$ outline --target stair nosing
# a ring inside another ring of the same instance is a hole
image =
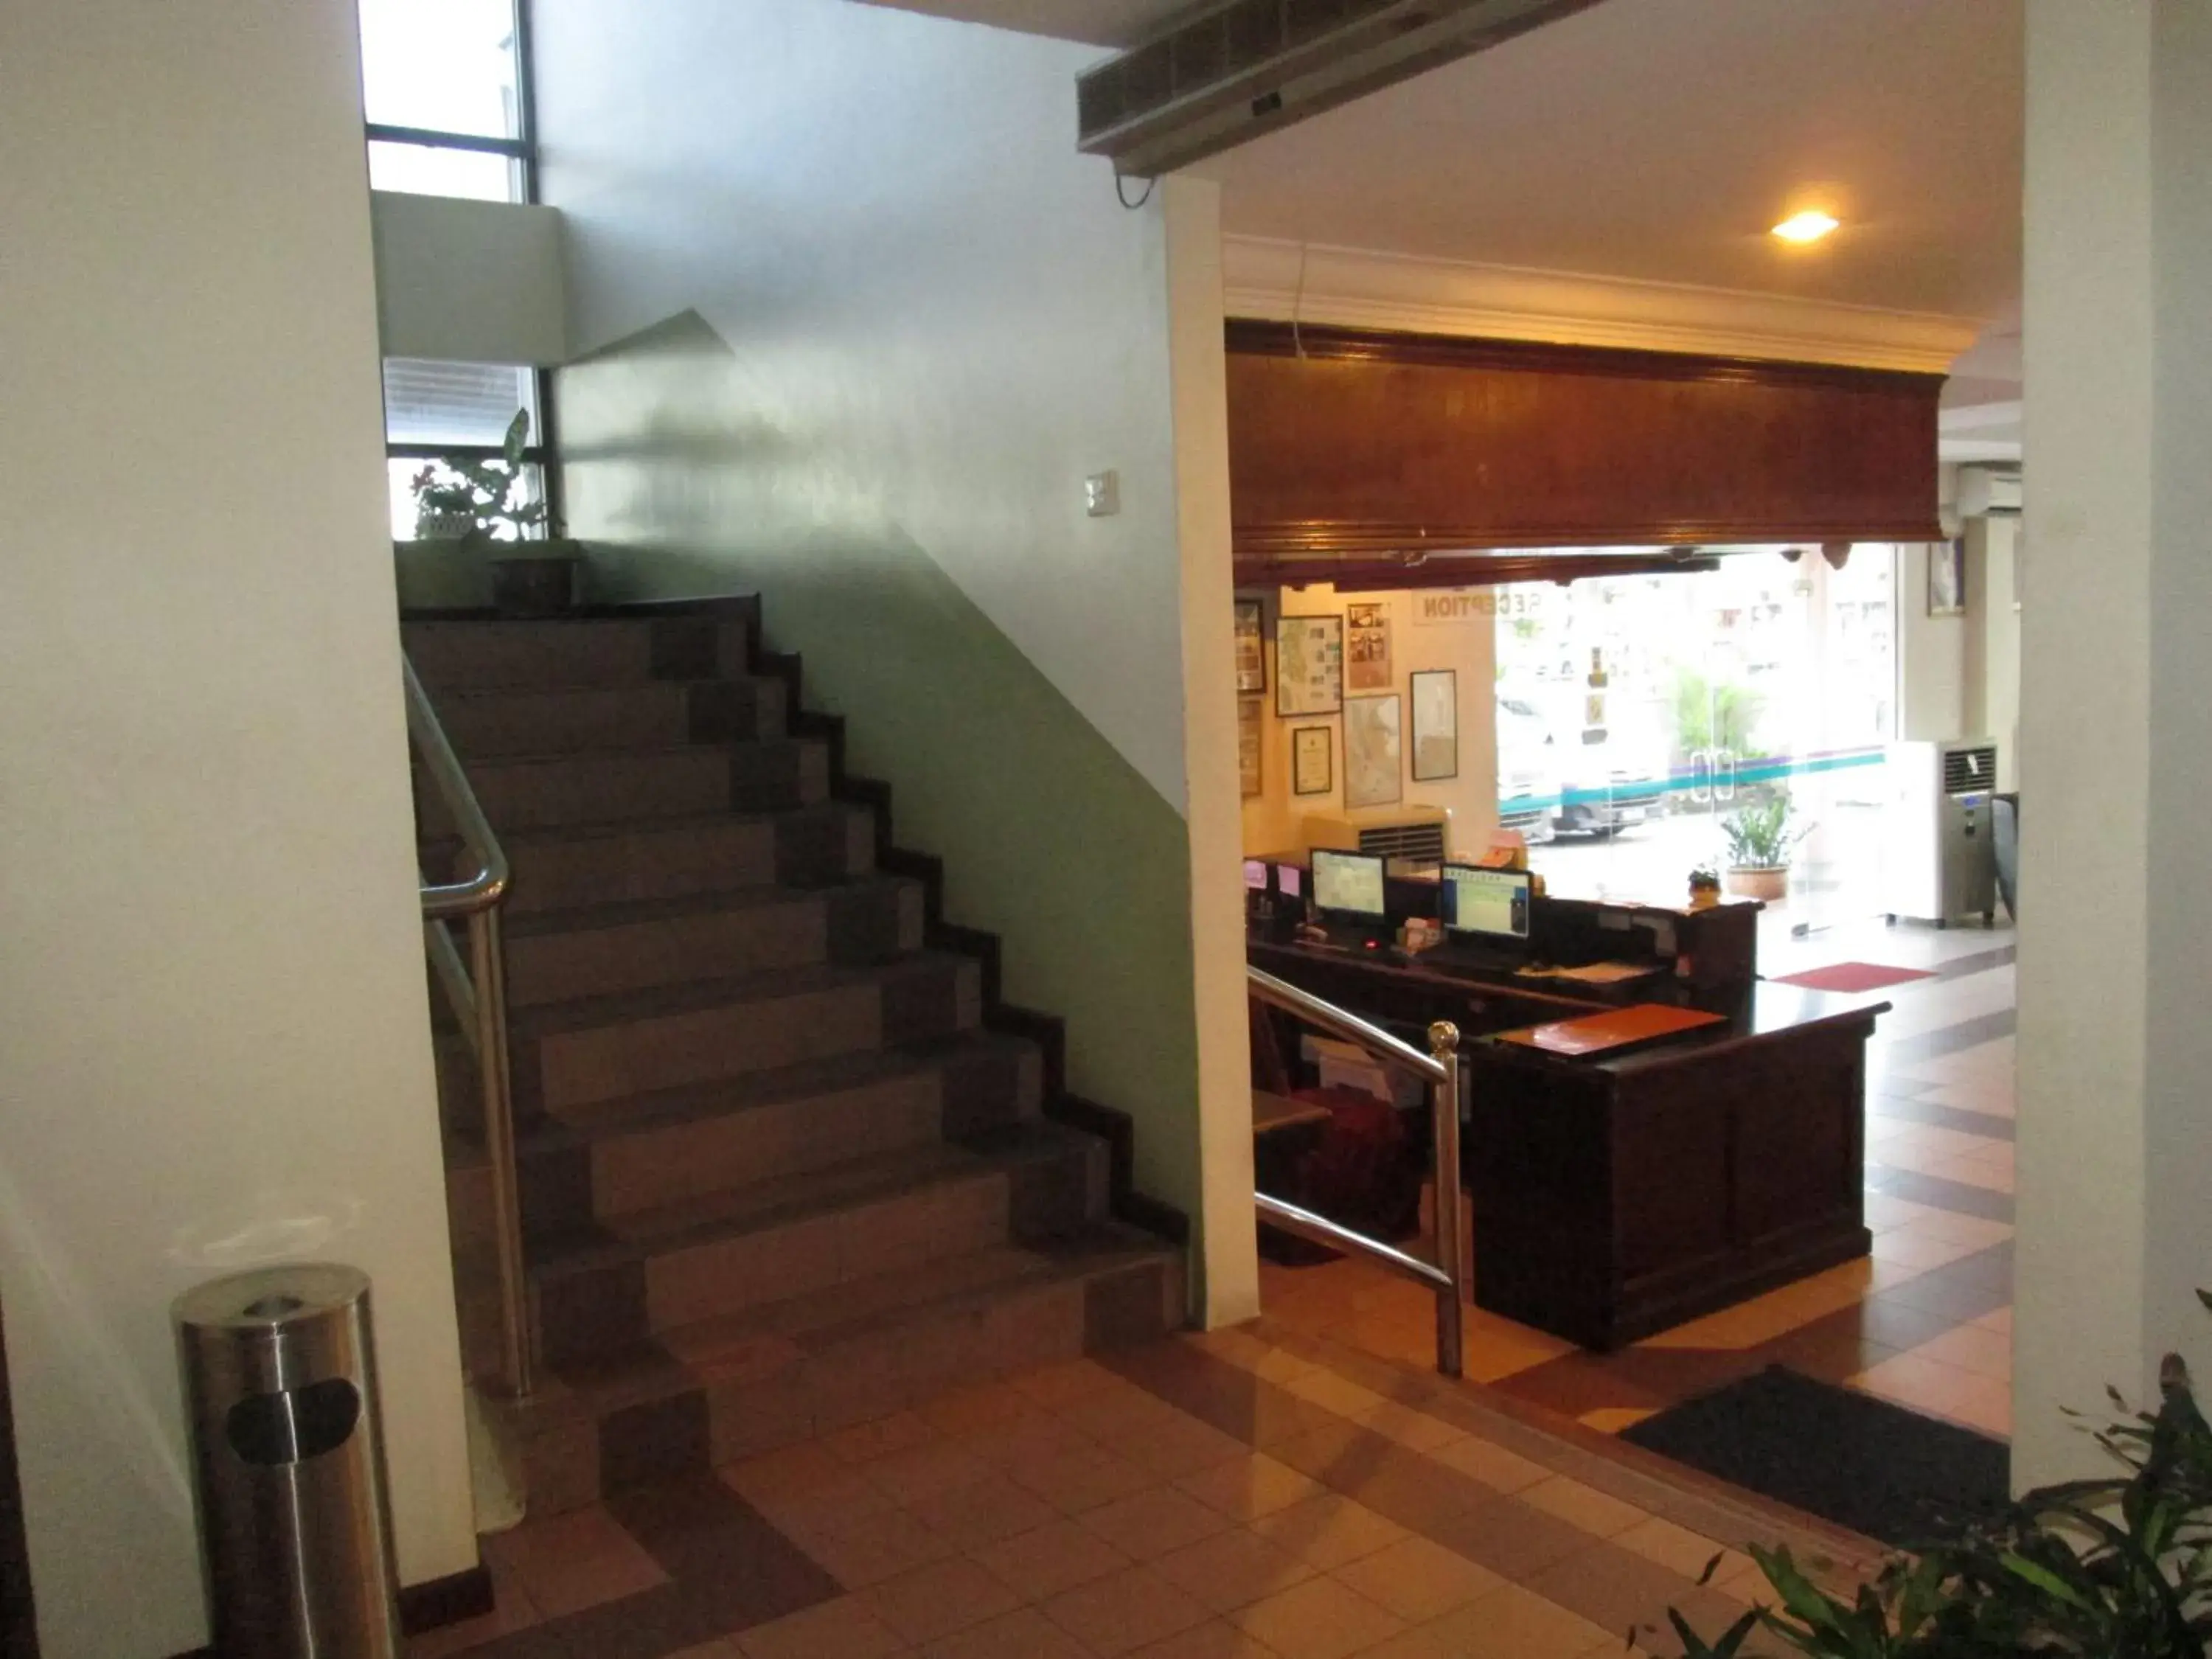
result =
[[[774,881],[685,892],[662,898],[613,901],[597,904],[556,904],[537,908],[511,919],[507,931],[509,939],[557,938],[610,931],[711,915],[737,915],[781,904],[823,900],[836,893],[872,888],[891,890],[920,884],[912,878],[872,869],[817,887],[794,887]]]
[[[532,1041],[647,1021],[805,996],[933,971],[981,969],[975,958],[951,952],[924,949],[871,964],[820,963],[798,969],[768,969],[749,974],[692,981],[639,991],[627,991],[533,1005],[513,1012],[513,1030],[517,1041]]]

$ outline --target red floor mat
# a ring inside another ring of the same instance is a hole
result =
[[[1816,990],[1844,993],[1869,992],[1892,985],[1936,977],[1933,972],[1860,962],[1847,962],[1780,977],[1777,982]]]

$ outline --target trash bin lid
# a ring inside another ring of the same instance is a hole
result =
[[[173,1305],[173,1316],[180,1327],[274,1333],[288,1324],[343,1309],[360,1301],[370,1289],[368,1275],[355,1267],[334,1263],[280,1264],[209,1281],[179,1296]]]

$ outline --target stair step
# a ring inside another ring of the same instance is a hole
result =
[[[1107,1222],[1040,1247],[999,1246],[868,1275],[828,1294],[802,1294],[761,1305],[739,1316],[698,1322],[587,1365],[556,1367],[554,1380],[528,1403],[489,1402],[494,1429],[522,1477],[533,1516],[563,1512],[635,1486],[684,1476],[907,1408],[1017,1371],[1155,1340],[1182,1322],[1183,1270],[1178,1253],[1147,1235]]]
[[[850,1054],[704,1085],[596,1103],[533,1125],[519,1138],[520,1193],[526,1233],[533,1240],[556,1238],[627,1216],[694,1200],[750,1182],[807,1174],[851,1159],[858,1148],[889,1152],[977,1135],[1036,1117],[1042,1102],[1042,1062],[1038,1049],[1024,1039],[976,1032],[887,1052]],[[447,1147],[449,1207],[457,1238],[489,1239],[489,1191],[482,1145],[459,1141]]]
[[[921,950],[924,922],[922,890],[912,881],[885,877],[810,890],[765,888],[738,892],[605,904],[518,915],[507,929],[507,968],[510,1004],[521,1006],[638,990],[700,979],[726,979],[775,969],[876,963]]]
[[[866,878],[874,872],[875,818],[870,809],[839,801],[769,814],[717,812],[629,823],[568,825],[501,835],[514,874],[504,912],[512,919],[545,911],[735,893],[771,886],[808,890]],[[455,876],[460,845],[449,839],[425,844],[422,867],[441,879]]]
[[[447,694],[437,701],[437,714],[451,741],[464,760],[762,740],[786,735],[786,687],[778,678],[742,678],[724,680],[674,681],[548,690],[507,690]]]
[[[425,688],[434,693],[616,685],[662,679],[702,679],[747,672],[746,623],[739,616],[694,614],[658,618],[577,618],[532,621],[507,619],[408,623],[402,626],[403,645]]]
[[[1069,1231],[1106,1218],[1108,1148],[1103,1141],[1055,1124],[1032,1121],[977,1138],[972,1147],[945,1142],[858,1157],[805,1175],[780,1177],[629,1215],[532,1251],[532,1293],[542,1351],[550,1364],[573,1363],[631,1346],[654,1334],[806,1293],[834,1297],[843,1285],[886,1270]]]
[[[511,1047],[517,1110],[526,1115],[787,1066],[851,1052],[888,1048],[976,1029],[981,1024],[981,965],[974,958],[928,952],[878,966],[787,970],[515,1009]]]
[[[489,821],[500,834],[556,827],[694,816],[720,811],[773,811],[819,804],[829,798],[829,758],[826,745],[813,740],[781,738],[723,746],[695,745],[653,750],[481,760],[468,765],[468,779]],[[423,839],[451,836],[454,827],[436,789],[417,786],[416,797]]]

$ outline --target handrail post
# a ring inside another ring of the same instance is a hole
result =
[[[512,1082],[504,1011],[506,1004],[500,917],[497,907],[486,907],[469,916],[485,1141],[489,1170],[500,1301],[501,1334],[507,1382],[515,1399],[527,1399],[534,1386],[528,1330],[527,1290],[520,1208]]]
[[[1437,1370],[1454,1379],[1462,1376],[1462,1281],[1464,1263],[1462,1216],[1459,1030],[1449,1021],[1437,1021],[1428,1028],[1431,1053],[1444,1074],[1431,1088],[1434,1167],[1433,1211],[1437,1264],[1446,1281],[1437,1291]]]

